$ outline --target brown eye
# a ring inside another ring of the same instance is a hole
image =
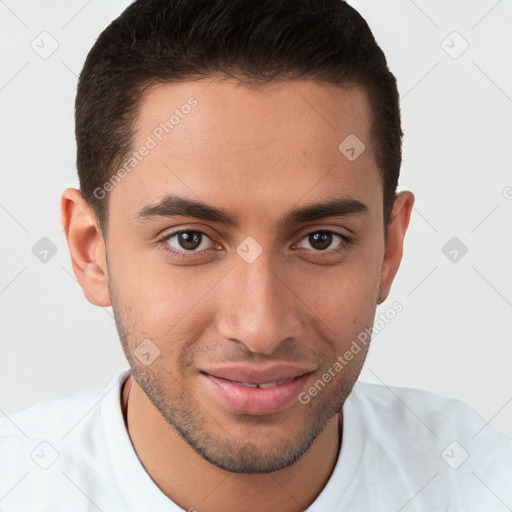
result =
[[[317,252],[330,250],[334,250],[347,244],[348,243],[348,239],[342,235],[332,231],[316,231],[318,232],[313,232],[303,238],[300,243],[301,248],[310,249]]]
[[[189,233],[185,232],[178,235],[178,242],[180,246],[184,249],[189,250],[193,250],[198,248],[200,244],[202,239],[202,235],[198,233]]]
[[[197,252],[200,250],[208,249],[211,245],[211,241],[207,235],[199,231],[191,231],[182,231],[171,234],[166,240],[172,248],[181,251],[192,251]]]
[[[319,232],[317,233],[311,234],[307,237],[310,244],[314,249],[319,250],[323,250],[327,249],[330,245],[333,237],[331,233],[323,232]]]

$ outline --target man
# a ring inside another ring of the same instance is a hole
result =
[[[410,192],[396,193],[401,157],[401,130],[396,82],[365,21],[341,0],[215,0],[138,0],[101,34],[88,56],[80,78],[76,103],[76,131],[80,190],[67,189],[62,196],[62,217],[75,274],[91,304],[112,307],[130,370],[117,375],[106,388],[28,409],[0,422],[0,510],[200,511],[291,511],[507,510],[511,505],[512,443],[463,403],[416,390],[356,383],[367,353],[377,305],[386,300],[400,261],[414,198]]]

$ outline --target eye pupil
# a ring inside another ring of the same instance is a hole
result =
[[[325,232],[319,232],[309,235],[309,242],[311,246],[318,250],[323,250],[329,247],[332,241],[332,234]]]
[[[181,232],[178,236],[179,245],[184,249],[188,250],[192,250],[197,248],[201,244],[202,238],[202,234],[195,232]]]

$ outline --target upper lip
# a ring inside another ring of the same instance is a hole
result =
[[[265,366],[233,365],[211,368],[207,368],[200,371],[204,372],[213,376],[233,381],[240,382],[259,384],[277,381],[285,379],[290,380],[303,375],[312,371],[311,369],[304,367],[300,367],[284,364],[275,364],[271,366]]]

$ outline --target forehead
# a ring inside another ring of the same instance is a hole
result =
[[[135,128],[134,153],[127,168],[127,176],[112,191],[111,200],[121,207],[121,202],[132,210],[156,201],[169,192],[190,197],[196,196],[206,202],[235,208],[254,208],[261,213],[265,206],[273,207],[276,201],[283,205],[287,201],[296,202],[307,193],[325,196],[333,192],[339,195],[376,195],[381,202],[381,180],[372,152],[372,146],[369,139],[371,114],[366,92],[360,87],[342,88],[312,80],[275,82],[256,89],[249,88],[234,80],[216,80],[212,79],[158,85],[149,88],[141,102]]]

